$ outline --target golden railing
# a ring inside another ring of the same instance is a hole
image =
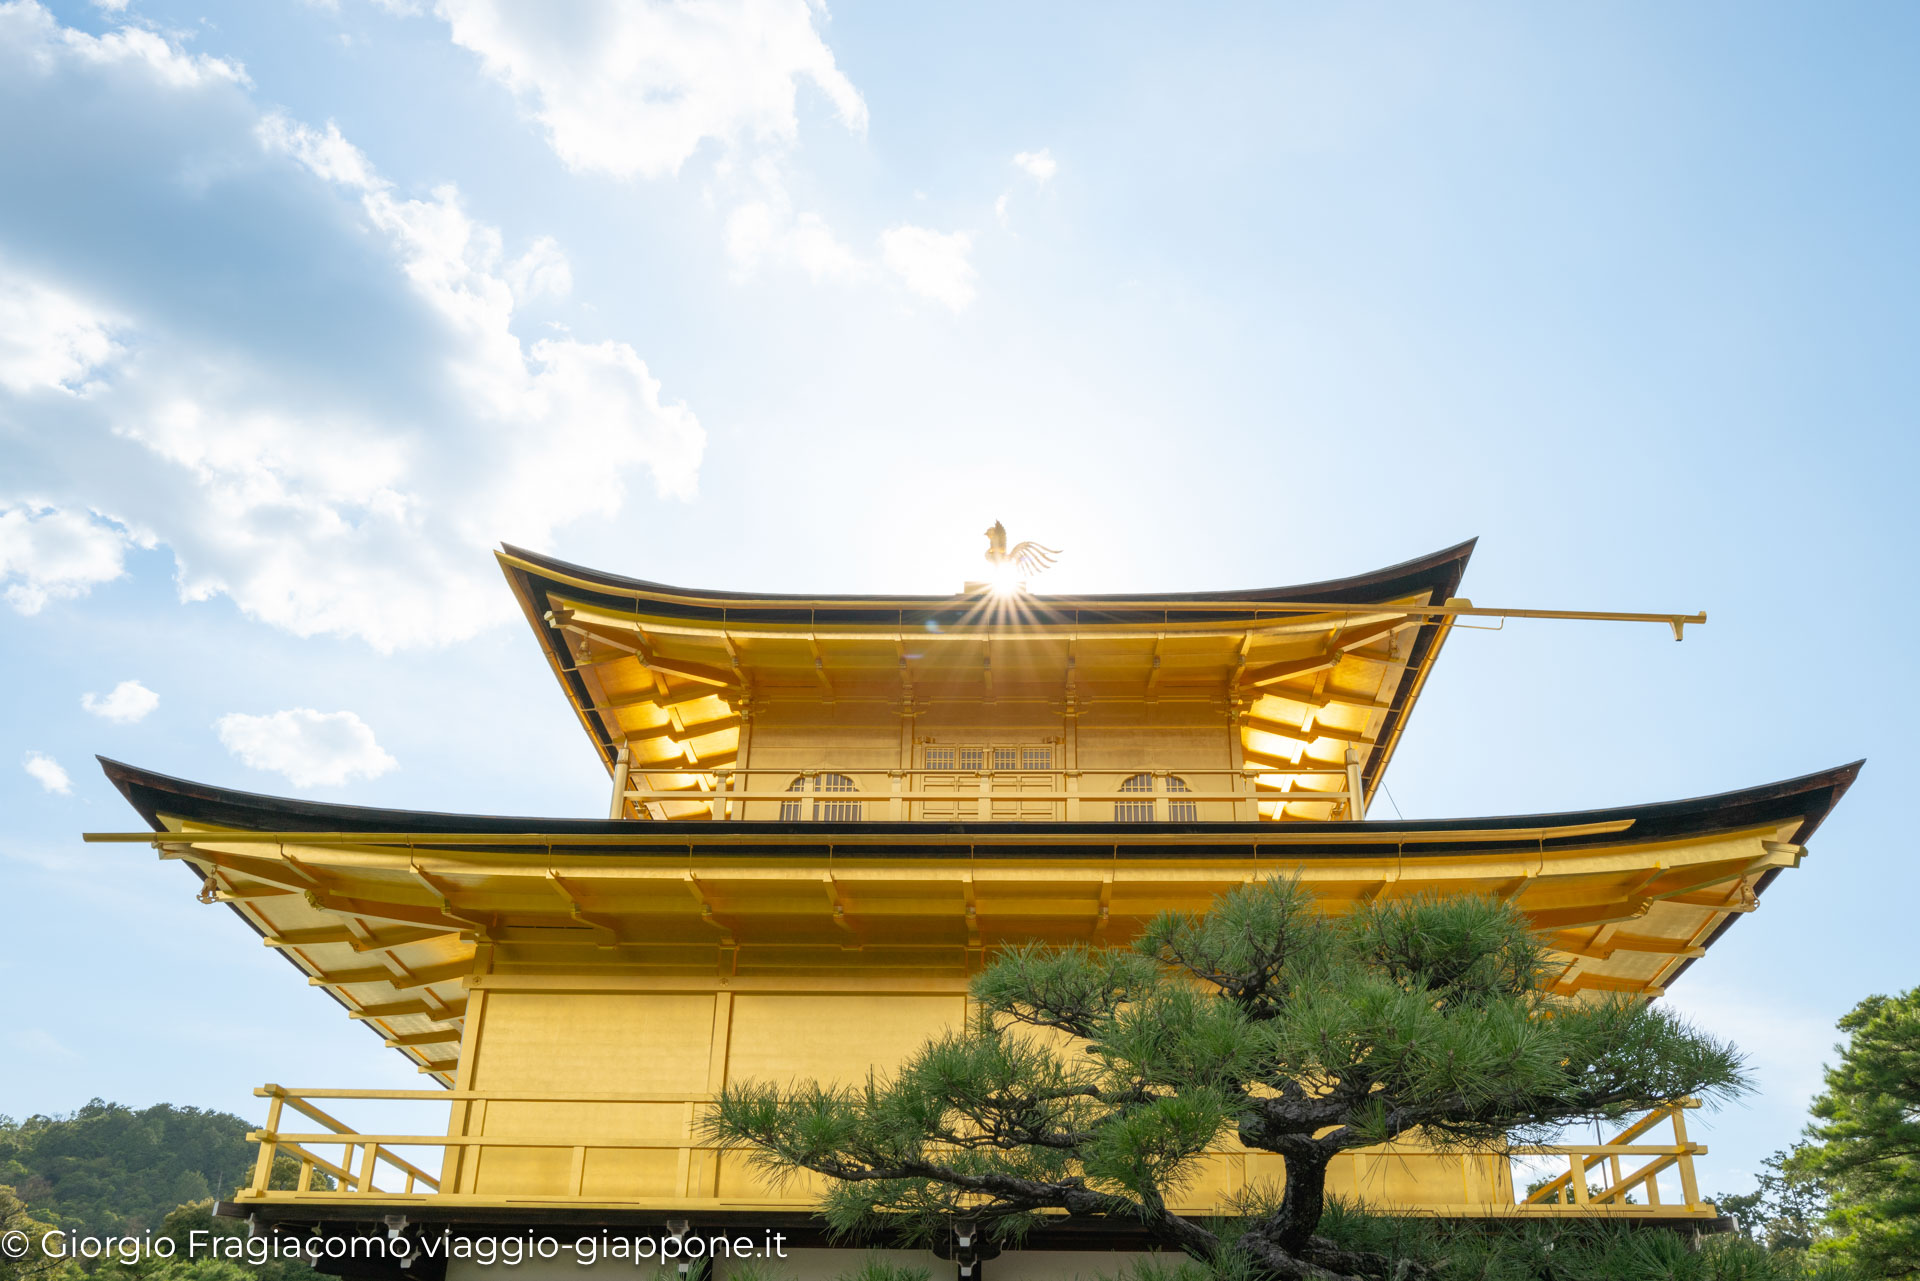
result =
[[[1700,1199],[1693,1157],[1707,1153],[1707,1147],[1689,1141],[1684,1111],[1700,1106],[1697,1100],[1685,1100],[1678,1104],[1649,1112],[1604,1143],[1591,1145],[1549,1145],[1519,1149],[1520,1155],[1565,1155],[1570,1169],[1531,1192],[1521,1204],[1559,1206],[1587,1209],[1627,1207],[1629,1196],[1637,1190],[1645,1193],[1647,1209],[1664,1208],[1658,1176],[1671,1168],[1677,1173],[1681,1194],[1680,1207],[1689,1212],[1710,1213],[1713,1207]],[[1639,1142],[1664,1122],[1671,1124],[1671,1144]],[[1649,1158],[1631,1171],[1623,1167],[1623,1158]],[[1598,1188],[1589,1188],[1589,1176],[1598,1169],[1604,1180]]]
[[[405,1177],[401,1195],[412,1195],[419,1186],[438,1193],[439,1179],[386,1149],[395,1146],[434,1146],[436,1142],[408,1136],[362,1135],[308,1100],[315,1097],[332,1099],[359,1098],[442,1100],[447,1096],[445,1091],[351,1091],[287,1090],[271,1083],[254,1093],[270,1100],[265,1130],[249,1132],[245,1138],[259,1145],[252,1181],[242,1195],[262,1196],[269,1190],[278,1156],[289,1155],[300,1163],[295,1193],[311,1194],[315,1171],[323,1172],[337,1181],[334,1189],[318,1189],[323,1193],[370,1193],[383,1191],[376,1186],[376,1177],[383,1165]],[[325,1133],[283,1133],[280,1128],[287,1107],[327,1128]],[[337,1163],[311,1150],[312,1146],[336,1145],[344,1149]]]
[[[1216,820],[1220,803],[1345,803],[1362,788],[1357,754],[1350,763],[1330,764],[1308,760],[1294,766],[1280,761],[1224,767],[1217,764],[1152,764],[1133,767],[960,768],[954,767],[883,768],[832,765],[803,768],[743,768],[725,764],[707,768],[684,762],[634,762],[616,776],[614,803],[695,802],[707,805],[713,819],[744,819],[749,805],[762,812],[772,803],[830,801],[859,804],[865,821],[910,821],[955,805],[977,806],[976,818],[991,818],[994,807],[1046,807],[1056,821],[1106,821],[1114,804],[1149,804],[1156,822],[1168,819],[1168,805],[1183,802],[1209,806]],[[648,788],[636,782],[648,774],[692,775],[708,780],[698,787]],[[816,776],[835,774],[861,780],[853,792],[816,792],[810,784]],[[1153,780],[1150,791],[1125,790],[1124,781],[1142,775]],[[1308,778],[1331,781],[1329,791],[1300,785]],[[810,785],[800,792],[788,790],[797,775]],[[1183,780],[1188,790],[1169,791],[1168,778]],[[1284,776],[1283,786],[1263,781]]]
[[[251,1183],[239,1193],[240,1200],[308,1200],[431,1201],[436,1204],[499,1204],[507,1196],[462,1191],[454,1174],[460,1155],[489,1149],[566,1149],[570,1154],[569,1175],[562,1191],[515,1191],[509,1198],[517,1204],[598,1203],[606,1198],[588,1196],[582,1188],[589,1154],[595,1152],[667,1152],[712,1155],[717,1150],[688,1136],[677,1142],[621,1141],[598,1135],[493,1135],[362,1133],[315,1105],[314,1100],[414,1101],[454,1105],[456,1113],[487,1102],[678,1104],[692,1109],[712,1101],[712,1094],[542,1094],[460,1090],[290,1089],[271,1084],[254,1091],[269,1100],[266,1127],[246,1137],[260,1146]],[[1565,1157],[1569,1170],[1516,1201],[1471,1199],[1472,1163],[1486,1156],[1396,1144],[1355,1152],[1355,1158],[1414,1157],[1425,1161],[1459,1159],[1464,1197],[1459,1203],[1393,1205],[1392,1212],[1465,1217],[1710,1217],[1717,1212],[1700,1198],[1692,1159],[1708,1150],[1688,1139],[1683,1112],[1699,1105],[1692,1100],[1652,1111],[1602,1143],[1516,1146],[1505,1154],[1512,1158]],[[814,1197],[761,1195],[745,1200],[707,1196],[645,1197],[650,1207],[805,1209],[814,1205]],[[430,1174],[394,1149],[440,1148],[443,1173]],[[273,1189],[276,1164],[282,1156],[299,1162],[295,1188]],[[319,1131],[294,1132],[281,1129],[287,1108],[325,1128]],[[1671,1170],[1678,1176],[1680,1199],[1663,1199],[1658,1176]],[[1643,1141],[1664,1122],[1672,1127],[1671,1143]],[[333,1188],[314,1187],[316,1170],[335,1180]],[[337,1162],[314,1150],[341,1147]],[[1243,1158],[1251,1154],[1236,1150],[1218,1155]],[[1603,1180],[1598,1187],[1588,1187],[1596,1170]],[[442,1178],[453,1179],[456,1185],[443,1190]],[[1629,1202],[1637,1191],[1645,1203]],[[1646,1159],[1630,1168],[1623,1161]]]

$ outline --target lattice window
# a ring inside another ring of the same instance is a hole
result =
[[[951,770],[955,768],[956,755],[954,748],[928,746],[925,755],[925,767],[929,770]]]
[[[977,747],[963,747],[958,750],[959,768],[963,771],[979,772],[983,767],[984,761],[984,750]]]
[[[812,792],[845,794],[857,791],[852,779],[844,774],[828,773],[817,776],[810,785],[806,776],[795,778],[787,790],[796,793]],[[861,821],[861,803],[857,801],[816,799],[813,805],[813,819],[817,821]],[[780,821],[801,821],[805,816],[806,801],[800,799],[782,801]]]
[[[1027,746],[1020,749],[1020,769],[1025,770],[1051,770],[1051,748],[1047,746]]]
[[[1175,822],[1197,822],[1197,802],[1190,800],[1171,800],[1169,804],[1169,820]],[[1167,780],[1167,791],[1171,793],[1185,793],[1191,791],[1185,780],[1176,776],[1169,776]]]
[[[815,814],[816,820],[835,822],[859,821],[861,816],[861,803],[855,800],[816,800]],[[857,790],[851,778],[843,774],[827,773],[818,776],[817,791],[825,793],[852,793]]]
[[[782,801],[780,820],[789,822],[802,820],[804,802],[798,799]],[[787,790],[791,792],[803,792],[807,790],[807,781],[803,776],[794,779]]]
[[[1115,802],[1115,820],[1121,822],[1147,822],[1153,820],[1153,800],[1134,800]],[[1142,793],[1150,795],[1153,791],[1153,780],[1151,774],[1141,773],[1129,777],[1121,783],[1119,790],[1123,793]]]

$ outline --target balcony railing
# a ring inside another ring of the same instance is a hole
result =
[[[290,1089],[270,1084],[254,1092],[269,1101],[266,1127],[247,1136],[259,1146],[251,1184],[237,1194],[242,1201],[291,1203],[424,1202],[441,1205],[578,1205],[615,1203],[665,1209],[808,1209],[815,1203],[813,1196],[719,1196],[709,1180],[688,1180],[684,1173],[693,1160],[715,1161],[717,1150],[690,1138],[698,1108],[712,1102],[711,1094],[529,1094],[454,1090]],[[1693,1158],[1708,1150],[1687,1138],[1684,1111],[1699,1104],[1688,1101],[1647,1113],[1604,1142],[1514,1147],[1506,1155],[1528,1169],[1544,1157],[1566,1159],[1568,1170],[1517,1200],[1474,1199],[1475,1167],[1487,1154],[1438,1151],[1399,1143],[1359,1151],[1355,1158],[1399,1157],[1460,1164],[1461,1201],[1374,1205],[1382,1212],[1453,1217],[1624,1217],[1709,1218],[1718,1212],[1699,1196]],[[357,1132],[313,1100],[439,1103],[471,1118],[485,1104],[667,1104],[684,1106],[686,1136],[677,1142],[627,1142],[596,1135],[416,1134]],[[585,1189],[587,1165],[595,1153],[671,1152],[681,1157],[682,1189],[702,1182],[706,1195],[610,1197]],[[476,1192],[475,1166],[464,1159],[490,1150],[564,1150],[570,1156],[561,1186]],[[276,1167],[283,1157],[299,1163],[294,1188],[274,1188]],[[431,1173],[404,1154],[436,1149],[441,1152],[440,1173]],[[309,1131],[281,1129],[289,1110],[323,1128]],[[1649,1141],[1662,1124],[1670,1126],[1671,1142]],[[1677,1176],[1678,1187],[1662,1192],[1661,1175]],[[315,1186],[316,1171],[330,1176],[333,1187]],[[1237,1149],[1216,1154],[1233,1159],[1256,1155]]]
[[[966,817],[1102,821],[1115,818],[1115,806],[1143,806],[1155,821],[1168,821],[1171,806],[1198,806],[1209,819],[1251,818],[1260,803],[1345,805],[1361,786],[1358,759],[1346,764],[1164,766],[1121,768],[866,768],[834,766],[801,769],[652,763],[616,774],[614,805],[698,802],[717,820],[778,817],[782,806],[803,800],[802,818],[814,815],[813,801],[858,805],[860,817],[873,822],[953,818],[957,809]],[[692,776],[702,781],[695,787],[648,788],[637,784],[647,774]],[[854,791],[828,794],[816,790],[812,782],[825,775],[855,780]],[[1129,779],[1151,779],[1146,791],[1128,787]],[[804,788],[791,787],[796,777],[807,781]]]
[[[1630,1199],[1637,1190],[1646,1197],[1646,1209],[1664,1208],[1658,1176],[1671,1169],[1676,1173],[1681,1191],[1680,1206],[1689,1211],[1710,1208],[1699,1196],[1693,1157],[1707,1153],[1707,1147],[1689,1141],[1684,1112],[1700,1105],[1689,1099],[1676,1106],[1647,1113],[1604,1144],[1522,1148],[1522,1155],[1566,1156],[1570,1169],[1529,1193],[1522,1205],[1621,1210],[1631,1205]],[[1670,1126],[1672,1143],[1650,1143],[1643,1140],[1664,1122]],[[1623,1164],[1623,1159],[1648,1158],[1644,1164],[1628,1171]],[[1604,1181],[1597,1187],[1590,1186],[1590,1177],[1598,1169]]]

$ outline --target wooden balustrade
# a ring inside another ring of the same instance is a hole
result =
[[[1711,1211],[1711,1205],[1700,1200],[1693,1158],[1706,1153],[1707,1147],[1689,1141],[1684,1112],[1700,1105],[1693,1099],[1670,1107],[1651,1111],[1605,1142],[1588,1145],[1546,1145],[1516,1149],[1518,1155],[1565,1155],[1570,1169],[1531,1192],[1522,1205],[1622,1208],[1637,1189],[1644,1193],[1648,1210],[1664,1206],[1657,1176],[1674,1168],[1681,1186],[1680,1208],[1690,1212]],[[1670,1144],[1637,1142],[1664,1122],[1670,1123],[1673,1140]],[[1622,1157],[1648,1157],[1646,1163],[1630,1171],[1623,1170]],[[1606,1181],[1596,1189],[1589,1186],[1589,1173],[1602,1168]]]
[[[565,1149],[570,1156],[565,1190],[514,1192],[514,1203],[564,1204],[599,1201],[582,1192],[588,1156],[592,1151],[710,1153],[716,1149],[688,1138],[678,1142],[640,1142],[579,1135],[431,1135],[357,1132],[311,1100],[419,1101],[440,1103],[659,1104],[699,1105],[713,1102],[711,1093],[520,1093],[464,1090],[290,1089],[270,1084],[254,1092],[269,1101],[266,1127],[247,1136],[259,1145],[253,1180],[239,1195],[242,1200],[430,1200],[436,1204],[488,1205],[504,1201],[502,1195],[442,1190],[440,1179],[393,1151],[397,1148],[438,1148],[447,1153],[492,1149]],[[1699,1105],[1692,1100],[1649,1112],[1602,1143],[1517,1146],[1505,1154],[1514,1159],[1547,1156],[1565,1157],[1570,1168],[1513,1203],[1471,1201],[1470,1164],[1486,1154],[1439,1151],[1398,1143],[1356,1153],[1461,1161],[1463,1201],[1457,1203],[1375,1207],[1389,1212],[1456,1217],[1619,1217],[1706,1218],[1717,1212],[1700,1197],[1692,1159],[1708,1150],[1687,1137],[1684,1112]],[[668,1207],[804,1209],[814,1205],[810,1196],[758,1196],[750,1202],[714,1197],[647,1197],[647,1204]],[[271,1189],[274,1164],[282,1154],[300,1161],[295,1189]],[[280,1129],[287,1108],[325,1128],[314,1132],[291,1132]],[[1658,1176],[1670,1170],[1678,1177],[1678,1200],[1662,1195]],[[1672,1127],[1672,1143],[1643,1142],[1663,1122]],[[336,1181],[332,1189],[313,1187],[316,1170]],[[313,1151],[335,1145],[343,1150],[337,1162]],[[381,1175],[392,1174],[400,1186],[380,1187]],[[1595,1170],[1604,1176],[1599,1187],[1588,1186]],[[1622,1159],[1646,1158],[1629,1169]]]

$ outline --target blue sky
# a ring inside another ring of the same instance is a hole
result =
[[[1733,1188],[1798,1130],[1837,1016],[1863,995],[1920,984],[1909,920],[1919,883],[1903,824],[1913,769],[1914,475],[1920,305],[1920,13],[1905,5],[1229,6],[718,3],[507,6],[502,0],[71,4],[0,3],[0,659],[9,673],[0,720],[0,983],[15,995],[0,1031],[0,1113],[68,1110],[95,1096],[252,1110],[255,1084],[415,1085],[398,1060],[150,854],[77,842],[136,821],[91,765],[94,752],[222,785],[380,805],[557,815],[599,812],[606,784],[490,562],[500,540],[663,581],[737,589],[948,592],[974,571],[988,521],[1068,550],[1049,587],[1101,591],[1266,586],[1364,570],[1480,535],[1465,590],[1482,605],[1710,611],[1679,647],[1660,628],[1529,623],[1454,637],[1387,782],[1408,817],[1537,811],[1695,796],[1870,758],[1810,855],[1676,987],[1671,1000],[1754,1052],[1760,1093],[1711,1122],[1711,1187]]]

